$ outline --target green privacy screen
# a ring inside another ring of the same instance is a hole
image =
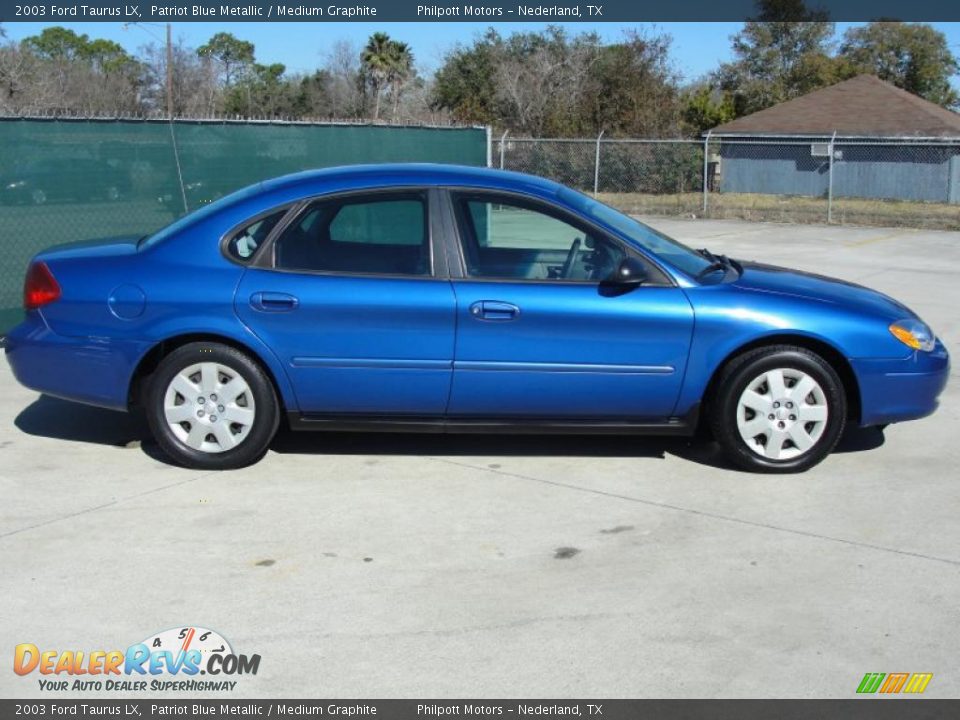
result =
[[[150,233],[185,213],[184,204],[190,211],[250,183],[304,169],[373,162],[440,162],[482,166],[487,164],[487,136],[485,128],[447,128],[289,123],[248,123],[213,121],[149,121],[0,119],[0,333],[7,331],[21,316],[23,274],[31,257],[40,250],[59,243],[109,236]]]

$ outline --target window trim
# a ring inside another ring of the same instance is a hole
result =
[[[445,234],[453,245],[453,255],[456,260],[456,266],[451,262],[451,279],[473,282],[593,286],[598,286],[603,282],[599,280],[541,279],[472,277],[467,271],[464,239],[461,234],[456,195],[502,198],[515,201],[521,205],[533,206],[535,212],[545,207],[549,212],[542,213],[569,224],[586,234],[593,234],[622,248],[624,253],[650,265],[662,276],[664,281],[642,285],[637,289],[650,288],[679,287],[675,279],[662,264],[616,235],[597,225],[568,208],[535,195],[509,190],[463,186],[444,186],[444,193],[448,227]]]
[[[448,269],[446,258],[437,249],[438,238],[442,237],[437,226],[439,200],[435,188],[421,185],[397,185],[333,191],[303,198],[293,204],[291,211],[271,233],[256,254],[257,261],[248,265],[273,272],[293,274],[322,276],[422,280],[448,280]],[[304,215],[317,202],[335,202],[353,197],[374,197],[378,195],[402,195],[416,193],[421,194],[426,216],[425,228],[427,236],[428,261],[429,267],[427,273],[421,275],[388,273],[369,273],[321,270],[281,268],[276,265],[275,244],[281,234]]]

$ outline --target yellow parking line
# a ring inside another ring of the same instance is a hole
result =
[[[759,227],[757,228],[741,229],[700,236],[698,239],[704,240],[723,237],[734,236],[739,236],[749,234],[759,233],[769,231],[769,228],[763,227]]]
[[[906,234],[913,234],[913,231],[903,230],[898,230],[898,231],[882,235],[870,237],[860,240],[846,243],[846,247],[854,247],[866,245],[885,240],[899,237]]]

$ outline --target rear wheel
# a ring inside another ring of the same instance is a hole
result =
[[[152,378],[147,396],[147,415],[153,434],[161,448],[176,462],[185,466],[206,469],[228,469],[242,467],[258,460],[265,452],[277,429],[279,421],[278,403],[271,382],[259,365],[243,352],[219,343],[190,343],[173,351],[162,360]]]
[[[763,472],[799,472],[816,465],[833,450],[844,430],[847,410],[844,389],[836,372],[822,357],[804,348],[792,346],[773,346],[752,351],[732,360],[721,373],[709,419],[714,436],[732,461],[744,469]]]

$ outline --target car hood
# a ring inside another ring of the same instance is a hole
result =
[[[796,297],[830,304],[841,305],[846,308],[893,319],[917,316],[911,310],[901,303],[880,292],[849,282],[817,274],[753,262],[741,262],[743,273],[733,284],[742,290],[775,294],[787,297]]]
[[[85,258],[108,257],[132,254],[137,251],[137,246],[141,236],[130,235],[72,242],[58,245],[48,248],[37,255],[37,259],[47,261],[51,260],[55,261]]]

